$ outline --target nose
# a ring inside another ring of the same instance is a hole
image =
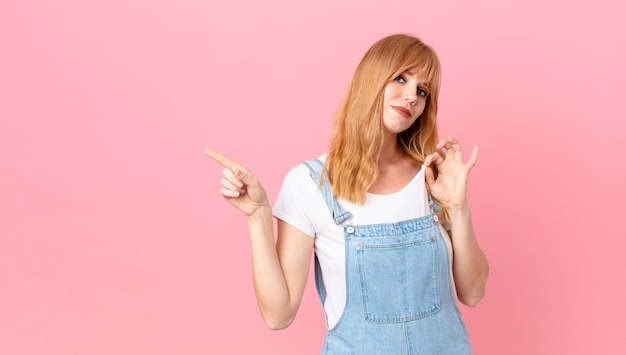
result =
[[[404,99],[410,103],[412,105],[414,105],[417,99],[417,89],[415,88],[411,88],[410,86],[406,86],[408,87],[404,90],[403,95]]]

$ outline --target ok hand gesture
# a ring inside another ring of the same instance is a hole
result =
[[[269,204],[266,193],[259,181],[255,178],[251,172],[241,165],[229,159],[223,155],[210,149],[204,149],[206,154],[224,167],[223,172],[223,177],[221,181],[222,187],[220,191],[224,198],[235,207],[243,212],[246,216],[250,217],[263,207],[269,207]]]
[[[426,157],[423,165],[427,167],[426,174],[426,181],[433,197],[445,208],[449,210],[454,209],[461,209],[466,205],[467,185],[468,175],[470,171],[476,163],[478,156],[478,147],[474,146],[472,154],[468,162],[463,163],[463,153],[462,148],[458,140],[452,136],[437,143],[437,148],[445,155],[445,159],[439,152],[432,153]],[[431,166],[434,162],[439,174],[435,180],[434,172]]]

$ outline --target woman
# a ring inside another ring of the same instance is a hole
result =
[[[317,289],[325,311],[327,327],[322,353],[355,354],[471,354],[466,330],[456,300],[470,306],[476,305],[484,295],[488,271],[488,263],[476,240],[466,197],[468,173],[476,163],[479,150],[475,147],[469,160],[464,162],[460,143],[452,137],[439,141],[437,135],[436,113],[440,78],[440,63],[434,51],[415,37],[398,34],[381,39],[368,50],[356,70],[346,97],[337,115],[336,129],[327,154],[297,166],[287,174],[273,210],[259,181],[244,167],[211,150],[205,152],[224,167],[221,194],[248,217],[252,251],[254,287],[262,316],[269,329],[285,329],[293,320],[300,305],[314,250]],[[275,243],[272,216],[277,218],[277,238]]]

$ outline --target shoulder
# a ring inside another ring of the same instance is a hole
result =
[[[314,183],[311,172],[310,167],[316,168],[317,166],[314,160],[319,160],[323,164],[325,160],[325,154],[315,159],[304,161],[295,166],[289,170],[285,176],[283,184],[293,184],[291,183],[301,184],[305,182],[310,182]]]
[[[284,177],[279,194],[279,199],[281,195],[290,196],[302,198],[309,198],[316,193],[318,189],[318,185],[314,174],[312,174],[307,164],[303,161],[290,169]],[[311,162],[314,160],[309,160],[307,162]],[[313,166],[315,164],[308,164]],[[323,158],[324,156],[319,157]]]
[[[316,217],[324,212],[325,205],[322,196],[318,190],[318,186],[311,174],[309,169],[306,164],[300,163],[289,170],[285,176],[282,186],[279,192],[273,208],[273,212],[274,216],[310,236],[316,236]]]

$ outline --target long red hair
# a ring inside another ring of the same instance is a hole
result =
[[[357,203],[364,203],[366,192],[378,177],[378,159],[383,141],[383,96],[386,85],[396,77],[408,71],[412,71],[427,79],[429,94],[423,113],[410,128],[398,135],[398,145],[407,156],[418,164],[422,163],[428,154],[435,152],[438,139],[436,116],[439,89],[441,77],[440,62],[434,50],[415,37],[403,34],[395,34],[377,41],[365,54],[356,69],[346,96],[337,114],[334,134],[331,140],[324,170],[328,175],[335,196]]]

